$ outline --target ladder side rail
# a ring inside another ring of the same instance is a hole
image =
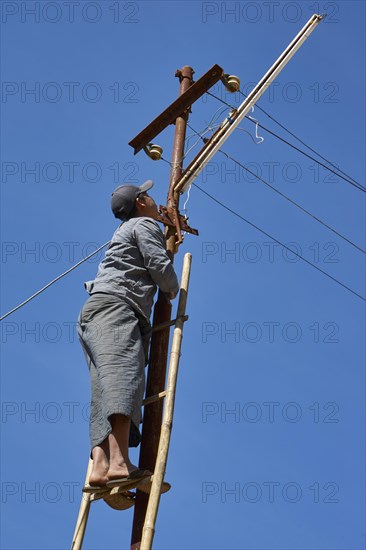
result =
[[[148,550],[152,549],[152,544],[155,531],[155,526],[160,499],[161,489],[164,479],[167,462],[173,419],[176,388],[180,354],[183,335],[184,318],[186,306],[190,274],[192,255],[187,252],[184,257],[179,299],[177,318],[173,336],[169,367],[164,410],[156,464],[154,472],[142,536],[141,545],[141,549]]]
[[[71,547],[71,550],[81,550],[86,529],[89,513],[91,501],[90,499],[91,495],[86,493],[82,493],[82,495],[79,512],[76,524],[75,530]],[[93,466],[93,462],[91,458],[89,459],[85,481],[85,485],[88,485],[91,472]]]

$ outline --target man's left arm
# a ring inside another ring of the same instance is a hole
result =
[[[168,255],[166,250],[164,237],[157,223],[152,218],[142,218],[136,223],[134,231],[137,244],[144,261],[144,264],[156,285],[172,299],[175,297],[179,289],[178,280],[172,263]]]

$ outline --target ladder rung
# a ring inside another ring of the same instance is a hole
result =
[[[177,318],[170,321],[167,321],[160,324],[156,325],[152,327],[152,332],[156,332],[164,329],[169,327],[173,325],[175,325],[176,321],[181,318],[184,322],[188,320],[188,315],[184,315],[184,316],[177,317]]]
[[[144,406],[158,401],[166,396],[166,391],[162,391],[164,392],[159,392],[159,393],[144,399],[142,405]]]

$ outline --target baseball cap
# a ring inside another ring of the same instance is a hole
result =
[[[117,187],[112,194],[111,205],[112,210],[115,217],[124,220],[127,218],[132,211],[135,205],[135,201],[138,195],[142,193],[146,192],[153,187],[153,180],[147,180],[140,186],[136,186],[127,184]]]

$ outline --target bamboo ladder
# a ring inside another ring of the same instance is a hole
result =
[[[174,325],[174,330],[169,363],[166,390],[144,400],[143,405],[145,406],[165,397],[164,409],[158,451],[149,497],[141,541],[141,550],[150,550],[152,546],[158,509],[160,501],[161,489],[163,484],[167,462],[172,426],[177,379],[179,364],[180,352],[182,344],[184,322],[189,318],[185,314],[186,308],[192,257],[191,253],[186,253],[184,257],[176,320],[152,328],[154,331]],[[71,548],[71,550],[81,550],[86,529],[91,504],[94,500],[92,494],[83,493]],[[85,484],[88,484],[93,461],[89,458]],[[117,493],[112,488],[111,492]]]

